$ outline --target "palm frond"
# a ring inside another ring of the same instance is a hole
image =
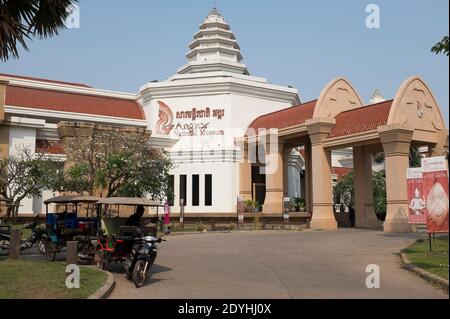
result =
[[[79,0],[0,0],[0,60],[5,61],[12,57],[17,59],[19,55],[18,48],[19,44],[23,48],[28,51],[27,40],[31,40],[35,36],[41,38],[45,38],[57,35],[61,29],[65,29],[65,20],[70,16],[69,8]]]

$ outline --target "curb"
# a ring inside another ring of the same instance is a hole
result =
[[[442,288],[443,289],[447,291],[449,290],[449,281],[436,275],[435,275],[424,270],[411,263],[405,252],[403,251],[400,252],[400,257],[403,264],[404,264],[404,268],[414,273],[420,277],[426,280],[436,284]]]
[[[110,294],[111,294],[115,287],[115,281],[113,276],[110,272],[96,268],[99,270],[103,272],[107,275],[107,279],[104,285],[100,288],[94,293],[87,298],[88,299],[104,299],[108,298]]]

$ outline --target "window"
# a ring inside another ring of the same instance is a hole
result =
[[[212,175],[210,174],[206,174],[205,177],[205,206],[212,206]]]
[[[187,203],[187,176],[185,175],[180,175],[180,187],[179,185],[180,200],[182,199],[184,200],[184,204],[186,207]]]
[[[193,175],[192,178],[192,206],[199,206],[199,175]]]
[[[169,201],[168,199],[169,206],[174,206],[174,175],[169,175],[168,178],[168,194],[170,194],[170,196],[168,196]]]

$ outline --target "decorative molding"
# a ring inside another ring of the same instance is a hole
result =
[[[387,124],[407,124],[412,126],[416,129],[427,131],[440,131],[446,128],[445,126],[441,111],[436,100],[427,84],[418,76],[413,76],[404,81],[397,92],[390,110]]]
[[[170,151],[169,155],[171,159],[175,164],[188,163],[204,163],[211,162],[232,163],[236,163],[240,162],[242,154],[240,150],[224,150],[213,149],[209,150],[203,150],[199,151],[187,150],[180,150]]]
[[[336,78],[327,85],[322,91],[316,104],[313,116],[313,118],[335,118],[340,113],[352,109],[358,108],[363,106],[363,102],[359,95],[350,83],[349,81],[343,78]]]
[[[52,118],[58,121],[65,120],[80,121],[109,124],[124,126],[147,127],[148,123],[146,120],[128,119],[116,117],[110,117],[106,116],[80,113],[60,111],[48,110],[31,108],[12,106],[7,105],[5,108],[5,113],[9,115],[30,116],[45,118]]]
[[[323,142],[323,146],[327,148],[335,148],[340,147],[340,148],[348,146],[368,144],[378,143],[379,139],[378,130],[372,130],[370,131],[362,132],[349,135],[340,136],[338,137],[328,138]]]
[[[11,77],[3,77],[3,79],[7,79],[9,81],[9,85],[16,86],[49,90],[72,93],[76,93],[80,94],[97,96],[104,97],[109,97],[128,100],[136,100],[140,97],[139,94],[128,93],[92,88],[60,83],[40,81],[39,80],[23,79]]]
[[[163,82],[153,83],[149,83],[141,88],[141,92],[145,104],[154,99],[160,99],[178,97],[230,94],[244,95],[254,97],[275,101],[288,102],[293,105],[301,103],[296,89],[264,83],[233,77],[212,77],[214,78],[201,79],[203,78],[181,81]]]

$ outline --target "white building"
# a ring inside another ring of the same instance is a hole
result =
[[[174,163],[171,179],[175,197],[172,212],[179,212],[180,198],[184,200],[186,214],[193,216],[236,216],[236,201],[239,195],[239,173],[240,149],[236,144],[236,138],[242,137],[251,123],[260,116],[301,104],[297,89],[269,83],[265,78],[251,75],[243,61],[239,45],[229,25],[217,10],[213,9],[200,26],[189,45],[186,64],[180,67],[175,74],[163,81],[144,84],[137,94],[133,94],[94,89],[86,85],[11,75],[0,74],[0,149],[12,155],[18,146],[27,145],[37,152],[44,152],[51,155],[55,160],[64,161],[65,157],[60,150],[57,123],[61,121],[87,122],[96,124],[145,128],[152,132],[150,139],[154,146],[166,149]],[[286,169],[289,198],[305,197],[304,176],[305,163],[303,149],[294,147],[287,158]],[[341,176],[352,168],[352,149],[344,149],[333,153],[334,178]],[[44,192],[41,197],[27,198],[22,201],[21,214],[39,213],[43,211],[42,200],[55,194]],[[253,186],[254,197],[262,203],[265,194],[260,192],[258,186],[264,186],[264,179]],[[4,102],[4,119],[2,123],[2,98]]]
[[[189,51],[186,55],[187,63],[179,68],[175,74],[164,81],[147,83],[141,87],[138,95],[93,89],[85,85],[1,74],[2,81],[7,81],[5,103],[5,120],[2,126],[2,138],[7,134],[9,153],[13,153],[18,144],[26,144],[39,151],[41,145],[45,145],[47,153],[59,139],[56,126],[59,121],[77,121],[111,125],[145,127],[152,131],[151,142],[158,147],[164,147],[169,153],[176,167],[172,172],[173,176],[175,198],[174,213],[179,209],[179,199],[183,198],[186,205],[186,213],[235,213],[239,178],[238,174],[239,150],[235,145],[235,138],[243,135],[248,125],[258,116],[300,103],[297,89],[271,84],[264,78],[252,76],[243,63],[240,48],[228,24],[217,10],[213,9],[200,26],[189,46]],[[23,201],[20,212],[25,214],[42,212],[41,198],[30,198]],[[54,154],[55,158],[64,160],[64,154]],[[295,184],[300,185],[297,176]],[[53,195],[45,193],[44,198]]]
[[[177,73],[163,82],[152,82],[142,86],[140,91],[141,101],[148,123],[148,127],[153,133],[151,138],[157,144],[170,148],[170,155],[176,167],[173,171],[174,181],[175,204],[182,198],[186,205],[186,212],[199,213],[234,214],[236,210],[236,199],[238,195],[239,171],[239,149],[235,145],[235,138],[243,135],[249,124],[258,116],[300,103],[297,89],[270,84],[266,79],[250,75],[242,60],[239,46],[228,24],[216,9],[213,9],[194,35],[194,39],[189,45],[190,50],[186,55],[187,63],[178,69]],[[178,212],[179,206],[175,205],[174,212]]]

